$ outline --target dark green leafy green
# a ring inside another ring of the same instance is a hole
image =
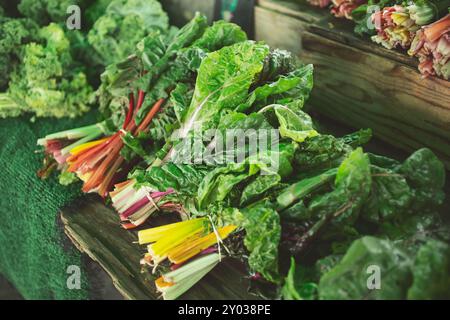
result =
[[[248,259],[249,266],[252,270],[260,273],[266,279],[276,283],[281,280],[278,271],[278,246],[281,234],[281,229],[278,214],[267,201],[262,201],[242,210],[243,219],[242,226],[246,230],[246,235],[244,240],[244,244],[250,253]]]
[[[284,300],[312,300],[316,298],[317,294],[317,284],[313,282],[308,282],[306,278],[305,272],[301,272],[304,268],[300,266],[296,268],[296,266],[294,258],[291,258],[291,263],[289,271],[287,276],[284,281],[284,284],[281,290],[281,294]]]
[[[450,246],[442,241],[430,240],[420,247],[415,259],[413,269],[413,281],[412,285],[409,289],[407,295],[408,299],[416,299],[420,300],[427,299],[450,299]]]
[[[169,163],[168,163],[158,167],[151,167],[146,170],[136,170],[131,177],[136,179],[137,183],[136,187],[142,186],[146,186],[150,187],[154,190],[163,191],[170,189],[174,189],[179,193],[192,195],[196,192],[198,185],[202,180],[207,172],[206,166],[197,166]]]
[[[339,300],[356,299],[404,299],[412,279],[411,269],[412,261],[408,255],[398,246],[387,240],[366,236],[354,242],[340,262],[321,277],[319,284],[319,295],[320,299],[335,299]],[[379,289],[369,289],[369,284],[373,284],[370,278],[376,271],[372,270],[379,270],[381,284]],[[375,266],[375,269],[371,269],[370,266]]]
[[[18,5],[18,10],[25,16],[33,20],[40,25],[43,26],[47,25],[51,22],[60,23],[64,23],[67,18],[67,8],[72,5],[79,5],[84,1],[80,0],[20,0],[20,2]]]

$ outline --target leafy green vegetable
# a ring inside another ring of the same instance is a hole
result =
[[[292,57],[283,51],[275,50],[270,53],[267,59],[270,62],[265,62],[265,67],[269,63],[272,74],[267,75],[267,70],[263,70],[260,81],[262,85],[252,91],[244,104],[239,107],[239,109],[249,108],[251,106],[256,109],[272,104],[280,104],[287,105],[296,101],[296,110],[300,109],[308,98],[313,86],[313,65],[306,65],[302,66],[291,61]],[[282,61],[275,61],[281,57]]]
[[[20,61],[19,59],[21,46],[35,40],[38,28],[32,20],[28,19],[16,19],[5,17],[0,12],[0,73],[2,76],[0,80],[0,90],[4,90],[9,80],[9,75],[15,67]]]
[[[159,2],[155,0],[113,0],[108,6],[105,13],[95,23],[88,35],[88,41],[92,45],[103,60],[105,65],[108,65],[122,60],[134,52],[136,44],[143,38],[156,29],[165,32],[168,28],[168,19],[167,14],[163,11]]]
[[[86,8],[85,17],[88,23],[88,27],[91,27],[100,17],[104,15],[108,6],[113,0],[97,0],[93,1],[88,1],[93,3]]]
[[[250,203],[256,201],[259,196],[263,194],[267,191],[276,186],[280,183],[281,179],[280,175],[258,175],[253,181],[246,185],[242,192],[240,200],[240,205],[245,205]]]
[[[450,299],[450,246],[442,241],[430,240],[419,248],[414,262],[413,271],[413,281],[412,285],[409,289],[407,295],[408,299]]]
[[[197,166],[169,163],[159,167],[151,167],[146,170],[136,170],[131,177],[136,178],[138,185],[148,186],[156,190],[160,190],[165,191],[169,189],[174,189],[180,193],[193,195],[196,191],[200,182],[201,182],[208,170],[203,166]]]
[[[338,223],[342,221],[352,220],[354,221],[357,217],[359,210],[368,196],[370,191],[372,181],[370,171],[370,163],[367,155],[363,153],[361,148],[358,148],[349,155],[342,163],[339,167],[336,174],[334,190],[324,196],[317,199],[310,204],[310,209],[316,212],[318,216],[329,218]]]
[[[184,120],[183,135],[186,135],[193,127],[201,128],[203,124],[208,122],[224,109],[230,109],[236,106],[246,98],[249,89],[257,75],[262,71],[264,58],[266,57],[269,51],[268,46],[247,41],[238,43],[231,46],[225,47],[215,52],[211,53],[203,60],[199,70],[193,98]]]
[[[244,244],[250,253],[248,260],[249,265],[251,269],[262,274],[268,280],[276,283],[280,281],[280,277],[278,271],[278,246],[281,234],[281,229],[278,214],[267,201],[262,201],[242,210],[242,214],[244,218],[242,225],[246,232],[246,236],[244,240]]]
[[[316,298],[317,292],[317,285],[313,282],[308,282],[306,278],[305,272],[301,272],[304,268],[301,266],[297,268],[295,262],[294,258],[291,258],[291,263],[289,271],[287,276],[285,279],[284,284],[281,290],[281,294],[285,300],[312,300]]]
[[[88,110],[88,104],[92,88],[88,85],[86,77],[82,70],[76,67],[70,53],[70,43],[61,27],[53,23],[39,30],[39,35],[44,44],[32,43],[25,45],[21,54],[21,64],[11,75],[8,92],[0,97],[0,117],[17,116],[24,112],[33,112],[39,117],[75,117]]]
[[[430,149],[423,148],[412,154],[403,164],[398,171],[405,176],[408,183],[414,190],[414,201],[413,206],[417,209],[432,209],[441,204],[445,197],[443,190],[445,182],[445,169],[443,164]]]
[[[352,149],[368,142],[371,137],[371,130],[361,130],[357,132],[340,138],[329,135],[321,135],[310,138],[304,141],[299,147],[295,155],[295,162],[298,169],[304,171],[330,169],[338,166],[346,156]]]
[[[72,5],[79,5],[84,1],[80,0],[21,0],[18,6],[18,10],[25,16],[33,20],[37,23],[42,26],[49,24],[51,22],[60,23],[64,23],[67,18],[67,8]]]
[[[228,22],[222,21],[216,21],[211,27],[207,28],[202,37],[196,40],[193,44],[194,48],[195,47],[201,48],[209,52],[212,52],[218,50],[223,47],[229,46],[234,44],[240,42],[247,40],[247,36],[243,30],[237,25]]]
[[[279,151],[269,150],[252,155],[247,158],[243,161],[238,163],[231,162],[225,166],[216,168],[209,172],[198,188],[198,193],[197,197],[200,210],[204,209],[215,202],[224,201],[231,193],[232,189],[245,180],[259,174],[271,176],[276,176],[272,178],[256,178],[260,180],[250,187],[256,189],[261,193],[267,190],[272,185],[273,187],[274,180],[279,181],[290,174],[293,170],[290,164],[291,163],[295,146],[290,144],[280,146]],[[245,202],[250,196],[247,191],[245,194],[245,198],[239,202]],[[264,183],[260,183],[261,179],[265,179]],[[241,193],[238,198],[242,198]]]
[[[397,173],[391,170],[382,168],[373,165],[371,166],[372,178],[372,188],[369,198],[362,211],[363,216],[373,222],[385,221],[403,214],[410,204],[412,198],[412,194],[409,186],[404,176]]]
[[[296,142],[303,142],[305,139],[317,136],[318,132],[313,129],[312,121],[309,115],[300,110],[294,111],[287,107],[283,105],[272,105],[265,108],[272,107],[279,123],[279,129],[281,137],[290,139]]]
[[[367,236],[354,242],[340,262],[323,276],[321,278],[319,284],[319,299],[404,299],[412,279],[411,270],[412,260],[400,247],[389,241]],[[375,266],[380,272],[380,279],[381,283],[379,289],[369,289],[368,286],[372,272],[370,266]]]

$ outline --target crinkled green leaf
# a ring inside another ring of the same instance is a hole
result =
[[[108,6],[104,15],[97,20],[88,35],[88,40],[103,60],[105,65],[118,62],[134,52],[137,43],[149,33],[155,29],[163,31],[168,30],[168,15],[163,11],[159,2],[155,0],[113,0]]]
[[[211,53],[203,60],[199,70],[193,99],[185,117],[183,135],[185,135],[195,127],[201,127],[202,124],[208,122],[224,109],[230,109],[236,106],[244,100],[248,93],[250,87],[254,81],[256,76],[260,73],[263,67],[263,62],[269,51],[266,45],[258,44],[249,41],[245,41],[221,49],[215,52]]]
[[[406,298],[407,289],[410,285],[412,276],[411,271],[412,260],[401,248],[388,240],[384,240],[368,236],[354,241],[340,262],[324,275],[321,278],[319,284],[319,295],[320,299],[335,299],[339,300],[362,299],[402,299]],[[369,277],[373,274],[373,270],[368,268],[372,266],[379,268],[381,285],[379,289],[369,289],[367,285],[373,283]]]
[[[272,208],[268,202],[263,201],[241,210],[244,218],[242,225],[246,232],[244,243],[247,249],[250,253],[248,259],[249,266],[253,271],[261,273],[264,278],[268,280],[276,283],[280,281],[280,277],[278,271],[278,245],[280,241],[281,233],[281,228],[278,213]]]
[[[430,240],[420,247],[415,259],[413,269],[413,282],[408,291],[407,299],[416,299],[420,300],[427,299],[450,299],[450,246],[442,241]]]

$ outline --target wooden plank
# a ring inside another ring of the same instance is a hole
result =
[[[377,137],[408,152],[424,146],[431,148],[445,163],[448,170],[450,167],[450,82],[436,78],[423,79],[416,68],[417,61],[411,62],[411,58],[402,53],[385,49],[375,44],[357,38],[348,27],[351,23],[347,21],[338,21],[345,26],[335,25],[331,29],[327,24],[327,19],[310,22],[293,14],[286,14],[287,9],[280,9],[280,5],[267,0],[260,0],[260,5],[255,10],[256,39],[266,41],[269,45],[286,49],[295,52],[306,63],[313,63],[315,67],[315,85],[310,102],[317,110],[338,121],[357,128],[371,127]]]
[[[264,41],[273,47],[288,50],[294,53],[298,54],[302,51],[301,44],[301,33],[307,29],[307,23],[292,17],[280,14],[275,14],[271,11],[260,7],[255,7],[255,40],[260,41]]]
[[[146,248],[136,244],[137,238],[137,232],[127,231],[120,227],[117,215],[114,211],[103,204],[100,199],[92,194],[81,198],[62,210],[61,219],[64,225],[65,232],[79,250],[89,255],[93,260],[97,261],[109,275],[118,291],[127,299],[158,299],[159,295],[154,285],[154,281],[157,276],[151,273],[147,268],[143,272],[139,262]],[[185,299],[257,299],[251,295],[247,291],[247,280],[243,265],[231,259],[227,259],[221,263],[190,290],[180,298]],[[155,220],[160,224],[166,218],[162,217]]]

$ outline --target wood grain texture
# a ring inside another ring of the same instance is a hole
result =
[[[93,260],[97,261],[109,275],[118,291],[127,299],[158,299],[159,295],[154,285],[154,280],[158,277],[147,268],[143,271],[139,262],[145,251],[145,247],[137,244],[137,232],[127,231],[120,227],[117,214],[110,208],[104,205],[99,197],[89,195],[81,198],[62,210],[61,219],[64,225],[65,232],[79,250],[89,255]],[[229,259],[223,261],[211,272],[180,298],[189,300],[214,299],[256,299],[256,297],[247,293],[248,282],[242,264]],[[160,223],[165,217],[157,219]]]
[[[385,49],[366,40],[357,38],[349,27],[353,25],[347,21],[338,21],[330,26],[331,21],[328,12],[322,13],[328,16],[321,20],[314,13],[314,19],[304,19],[310,9],[304,7],[302,16],[293,14],[281,5],[268,0],[260,0],[260,6],[255,10],[257,40],[265,40],[268,44],[293,51],[306,63],[313,63],[315,67],[314,88],[310,102],[315,109],[340,122],[358,128],[372,128],[377,137],[408,152],[421,147],[428,147],[434,151],[450,170],[450,82],[436,78],[423,79],[416,68],[417,61],[403,53]],[[293,10],[292,3],[289,10]]]

